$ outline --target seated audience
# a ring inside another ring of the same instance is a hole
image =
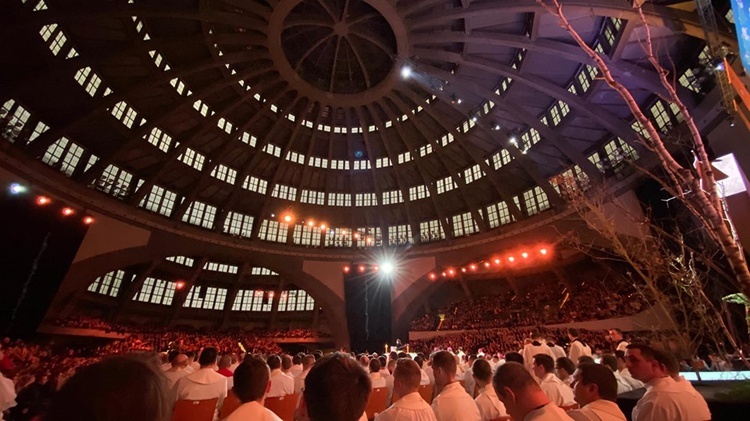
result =
[[[163,377],[158,373],[156,368],[137,356],[115,356],[79,369],[53,398],[48,412],[44,419],[46,421],[68,421],[72,419],[83,421],[140,420],[147,421],[166,421],[170,419],[172,406],[168,399]]]
[[[379,414],[375,417],[375,421],[435,421],[436,419],[431,406],[424,401],[418,392],[422,375],[422,371],[418,366],[416,362],[410,359],[402,358],[397,361],[393,375],[394,381],[393,386],[395,394],[402,397],[383,412]]]
[[[493,386],[499,399],[505,406],[508,412],[514,421],[553,420],[572,420],[561,408],[550,401],[538,384],[524,366],[515,362],[508,362],[497,368],[492,380]]]
[[[557,375],[564,384],[571,386],[573,379],[572,375],[575,372],[576,366],[569,358],[565,357],[557,358],[555,366]]]
[[[234,375],[234,392],[242,403],[237,409],[230,414],[226,421],[237,421],[254,420],[261,421],[282,421],[277,415],[263,406],[270,383],[270,379],[269,366],[260,358],[251,357],[246,359],[236,369]]]
[[[299,375],[295,377],[294,389],[294,393],[298,394],[300,400],[305,386],[305,379],[316,360],[315,356],[311,354],[306,354],[302,359],[302,370]]]
[[[644,383],[640,381],[635,379],[631,376],[629,371],[627,367],[626,359],[624,351],[615,351],[615,354],[617,362],[617,371],[620,377],[624,382],[628,384],[632,391],[634,390],[646,387]]]
[[[162,371],[162,373],[167,379],[170,389],[174,386],[177,381],[183,377],[189,374],[186,370],[187,365],[188,361],[188,357],[184,354],[178,354],[172,361],[171,368],[165,371]]]
[[[233,371],[230,370],[231,362],[231,355],[224,355],[219,358],[218,364],[218,368],[217,373],[227,378],[227,389],[229,390],[233,388]]]
[[[616,402],[617,398],[617,383],[613,372],[607,367],[595,364],[582,364],[574,374],[574,391],[575,399],[582,408],[566,413],[573,419],[579,421],[625,421],[626,419]]]
[[[551,356],[544,354],[538,354],[533,357],[533,374],[540,379],[540,386],[551,402],[559,406],[568,406],[574,404],[575,401],[572,389],[561,381],[558,377],[554,375],[554,361]]]
[[[357,421],[365,417],[364,413],[371,390],[371,382],[367,373],[358,362],[346,354],[338,352],[323,357],[311,368],[306,376],[302,398],[296,419],[303,421]]]
[[[617,371],[617,359],[614,355],[606,354],[602,356],[600,363],[604,366],[610,369],[613,373],[617,382],[617,394],[624,393],[634,390],[631,386]]]
[[[626,361],[628,369],[634,378],[646,383],[646,392],[633,409],[632,414],[633,421],[661,421],[665,420],[684,421],[705,421],[710,419],[710,413],[706,413],[705,402],[683,388],[669,375],[664,364],[666,358],[662,352],[642,344],[629,344],[626,350]]]
[[[268,357],[267,363],[270,369],[270,388],[268,392],[268,397],[277,397],[295,393],[294,386],[295,382],[294,379],[284,374],[281,369],[282,360],[280,356],[276,355],[272,355]]]
[[[491,384],[492,370],[490,363],[483,359],[476,359],[472,366],[472,374],[479,389],[475,402],[479,410],[482,421],[488,421],[497,419],[508,415],[504,406],[499,400]]]
[[[378,388],[386,387],[386,379],[382,375],[380,371],[381,367],[380,362],[377,358],[374,358],[369,361],[369,374],[371,381],[372,387],[373,389]]]
[[[435,380],[435,387],[438,394],[433,400],[432,405],[437,421],[477,421],[481,419],[477,405],[456,379],[457,364],[453,354],[447,351],[439,351],[431,356],[431,363]]]
[[[195,372],[183,377],[177,381],[174,387],[173,394],[176,400],[202,400],[218,398],[217,405],[217,413],[227,395],[227,378],[216,372],[215,370],[217,355],[217,349],[209,347],[203,350],[199,358],[200,369]]]

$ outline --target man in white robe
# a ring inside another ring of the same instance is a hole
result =
[[[439,351],[431,356],[431,360],[435,379],[435,387],[439,392],[432,402],[432,408],[435,414],[437,421],[479,421],[481,417],[477,406],[473,399],[469,396],[461,385],[456,379],[457,362],[452,353],[447,351]]]
[[[567,406],[575,404],[575,401],[572,389],[561,381],[554,373],[554,361],[551,356],[544,354],[538,354],[533,357],[533,374],[541,380],[539,384],[541,388],[548,397],[551,402],[559,406]]]
[[[425,402],[418,392],[421,380],[421,374],[422,370],[418,367],[417,363],[407,358],[401,358],[397,362],[393,376],[394,380],[394,391],[397,396],[401,396],[401,398],[384,411],[375,417],[375,421],[436,421],[434,413],[430,405]]]
[[[578,421],[625,421],[626,419],[616,402],[617,396],[617,383],[614,377],[614,372],[607,366],[588,363],[580,365],[574,374],[574,393],[576,402],[580,405],[580,409],[568,411],[567,415]]]
[[[246,420],[269,421],[281,421],[281,418],[268,409],[264,407],[264,403],[270,384],[269,376],[270,376],[268,365],[259,358],[250,358],[236,368],[234,374],[234,392],[243,404],[230,414],[226,421],[242,421]]]
[[[530,343],[527,343],[521,351],[521,355],[523,356],[526,367],[531,372],[533,365],[533,359],[535,355],[542,354],[547,355],[554,360],[554,355],[546,343],[543,343],[543,339],[541,333],[535,332]]]
[[[574,364],[578,365],[578,361],[580,357],[585,356],[592,357],[592,352],[590,347],[582,341],[577,338],[579,333],[577,329],[571,328],[568,331],[568,336],[570,341],[570,345],[568,353],[568,358],[573,361]]]
[[[268,397],[278,397],[293,394],[295,390],[294,389],[295,383],[294,379],[284,374],[281,369],[281,358],[277,355],[272,355],[268,357],[268,365],[270,369],[270,388],[268,392]]]
[[[214,418],[217,419],[218,415],[218,411],[227,395],[227,378],[215,371],[217,352],[216,348],[205,348],[199,358],[200,369],[195,372],[181,378],[176,383],[173,389],[173,395],[176,400],[204,400],[218,398],[217,407]]]
[[[162,371],[162,373],[167,379],[169,388],[172,388],[178,380],[185,376],[189,374],[185,369],[187,367],[188,357],[184,354],[178,354],[172,361],[171,368],[165,371]]]
[[[474,399],[480,412],[481,420],[486,421],[494,420],[508,415],[504,405],[499,400],[491,384],[492,370],[490,363],[483,359],[478,359],[473,363],[471,371],[479,389],[478,396]]]

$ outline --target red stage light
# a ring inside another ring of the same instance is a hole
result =
[[[547,253],[548,252],[546,248],[542,248],[541,250],[540,248],[540,252],[542,255],[546,255]]]
[[[175,288],[178,290],[180,290],[184,288],[185,286],[185,282],[183,281],[177,281],[175,284]]]
[[[320,229],[323,230],[327,229],[326,228],[326,224],[324,223],[323,223],[320,225]]]
[[[436,280],[437,276],[433,273],[430,273],[429,275],[429,279],[433,281]]]
[[[361,273],[365,272],[365,267],[364,265],[360,265],[358,268],[359,272]]]
[[[45,196],[38,196],[36,200],[36,203],[39,205],[43,206],[48,204],[51,203],[51,199]]]
[[[470,268],[472,271],[476,271],[477,270],[477,266],[475,264],[471,264],[470,267]]]
[[[64,209],[63,207],[62,214],[65,216],[69,216],[74,214],[75,212],[72,208],[66,207]]]
[[[512,256],[508,257],[509,262],[512,262],[516,259]]]
[[[377,265],[373,265],[373,271],[377,272],[379,270],[379,266]]]
[[[521,254],[523,258],[528,258],[528,253],[526,252],[524,252]]]
[[[466,272],[466,268],[461,268],[461,272],[465,273]]]
[[[502,262],[501,261],[499,258],[495,258],[494,261],[495,264],[498,265]]]
[[[455,274],[455,270],[451,268],[447,271],[449,275],[450,276],[454,276]]]
[[[343,272],[345,273],[349,273],[350,271],[350,265],[349,267],[348,265],[343,267]]]
[[[94,221],[94,218],[90,216],[86,216],[83,220],[83,223],[87,225],[91,225]]]
[[[489,262],[485,262],[484,265],[487,269],[488,268],[490,267],[490,263]]]
[[[446,272],[442,272],[442,274],[440,274],[444,277],[446,277],[446,275],[447,277]]]

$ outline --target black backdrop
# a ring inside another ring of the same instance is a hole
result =
[[[80,212],[66,218],[61,215],[61,206],[55,203],[43,207],[36,204],[31,194],[11,195],[6,188],[0,195],[0,334],[24,337],[34,334],[45,314],[82,241],[87,229]]]
[[[344,277],[345,297],[348,327],[351,343],[351,349],[356,352],[362,352],[366,351],[382,353],[385,344],[392,344],[391,323],[392,316],[391,307],[391,295],[392,285],[390,280],[377,273],[368,272],[360,274],[353,271]]]

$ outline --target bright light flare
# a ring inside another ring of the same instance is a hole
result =
[[[294,218],[292,214],[285,214],[283,217],[283,221],[287,223],[291,223],[292,222]]]
[[[514,262],[515,258],[513,256],[509,256],[511,257],[508,257],[508,261],[510,262]]]
[[[358,268],[358,270],[360,273],[364,273],[366,268],[365,267],[364,265],[360,265]]]
[[[382,271],[386,274],[392,274],[395,268],[392,262],[384,262],[381,266]]]
[[[495,264],[498,265],[501,263],[501,259],[497,258],[495,258],[494,261]]]
[[[522,254],[521,254],[523,258],[528,258],[528,256],[529,256],[527,252],[522,252]]]
[[[437,279],[437,275],[435,273],[431,273],[429,274],[429,278],[431,281],[435,281]]]
[[[24,186],[18,183],[12,183],[10,187],[10,190],[11,194],[15,195],[25,193],[28,189]]]
[[[548,251],[546,248],[543,248],[539,250],[540,254],[545,255],[549,252]]]
[[[63,208],[62,213],[65,216],[70,216],[74,214],[75,212],[72,208],[68,207],[64,207],[66,208]]]
[[[412,68],[410,66],[406,65],[402,67],[401,72],[401,76],[402,78],[407,79],[412,76],[413,72]]]
[[[351,269],[349,265],[343,267],[343,272],[345,273],[349,273]]]
[[[179,281],[175,282],[175,289],[180,290],[184,288],[185,286],[185,282],[183,281]]]
[[[477,265],[475,264],[471,264],[469,267],[471,271],[476,271],[477,269]]]
[[[38,196],[36,200],[36,203],[41,206],[47,205],[51,203],[51,199],[45,196]]]
[[[83,220],[83,223],[87,225],[90,225],[94,223],[94,218],[90,216],[85,216]]]

